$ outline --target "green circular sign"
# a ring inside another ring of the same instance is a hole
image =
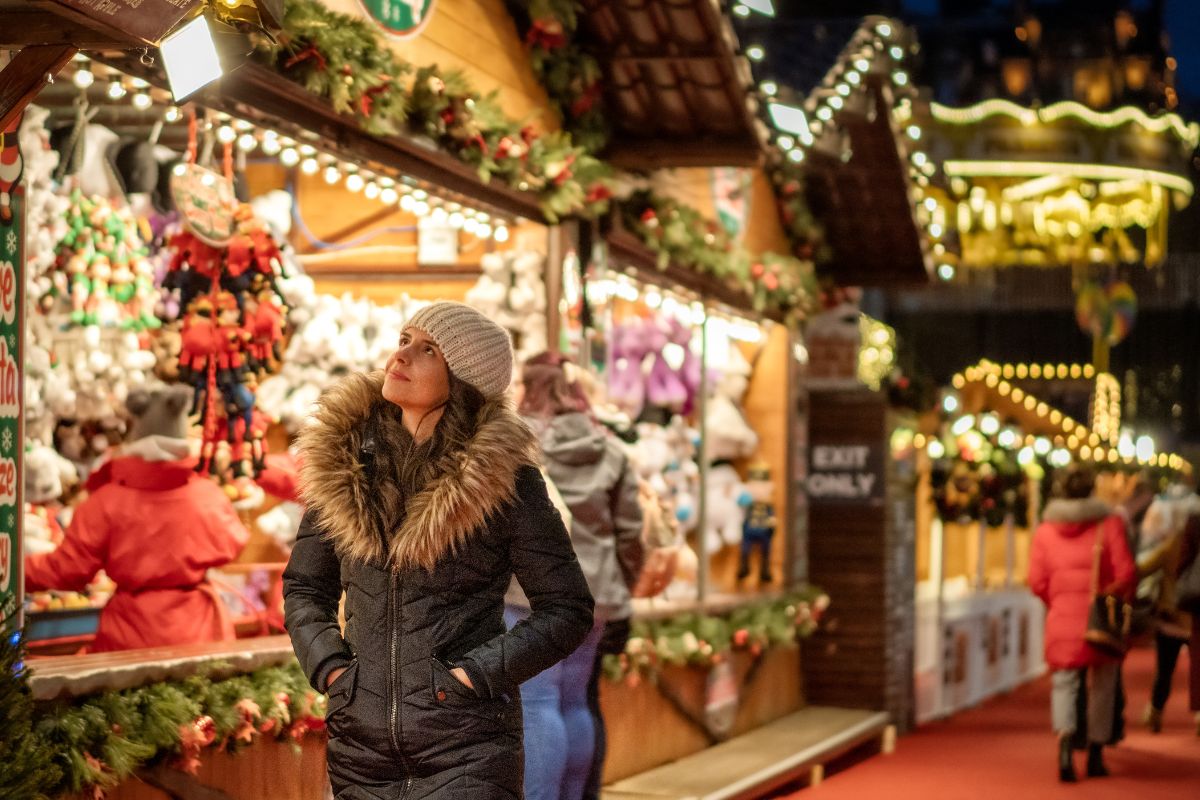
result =
[[[405,38],[413,36],[420,32],[432,16],[437,0],[359,0],[367,14],[389,35],[399,38]]]

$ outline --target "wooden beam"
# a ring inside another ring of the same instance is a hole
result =
[[[35,45],[21,49],[0,73],[0,130],[4,130],[23,113],[27,106],[47,84],[73,57],[78,50],[72,45]]]
[[[690,140],[677,138],[645,139],[618,139],[611,144],[606,154],[609,161],[616,166],[634,171],[651,170],[674,167],[716,167],[721,166],[754,168],[762,165],[763,153],[752,132],[748,132],[743,135],[716,139],[705,139],[701,138]]]
[[[402,212],[397,205],[387,206],[340,229],[324,238],[328,243],[337,244],[349,237],[382,222],[387,219]],[[308,243],[302,248],[298,250],[299,254],[306,254],[318,251],[314,243]]]
[[[0,5],[0,14],[5,22],[0,31],[0,47],[13,48],[34,45],[72,45],[80,49],[123,48],[128,46],[128,42],[109,33],[93,28],[51,12],[34,8],[11,9]]]

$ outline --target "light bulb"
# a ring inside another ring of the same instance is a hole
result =
[[[837,93],[843,97],[848,97],[851,92],[851,88],[848,84],[842,83],[837,86],[836,89]]]
[[[733,13],[742,18],[748,18],[752,12],[750,8],[741,4],[733,6]]]
[[[421,189],[416,189],[412,193],[415,200],[419,201],[423,201],[428,198],[428,194],[425,190]]]
[[[440,207],[433,208],[430,216],[433,221],[439,224],[442,224],[446,222],[448,218],[448,213],[444,208],[439,206]]]
[[[485,223],[480,223],[475,234],[478,238],[486,239],[491,237],[492,233],[492,225]]]
[[[509,229],[504,225],[498,225],[494,232],[494,239],[498,242],[506,242],[510,239]]]
[[[72,79],[75,86],[80,89],[86,89],[93,85],[95,81],[95,74],[88,68],[84,67],[76,71]]]
[[[151,96],[145,92],[137,92],[132,98],[132,104],[137,110],[144,111],[149,109],[153,103]]]
[[[231,144],[236,140],[237,136],[236,132],[232,126],[228,125],[223,125],[218,128],[217,135],[218,141],[223,144]]]
[[[238,139],[238,145],[239,149],[245,152],[251,152],[256,148],[258,143],[256,137],[251,133],[243,133]]]
[[[262,149],[265,154],[269,156],[273,156],[279,154],[282,149],[282,145],[277,136],[273,135],[265,135],[262,144]]]
[[[463,225],[463,230],[470,234],[474,235],[478,231],[480,223],[473,218],[468,218]]]
[[[753,45],[747,49],[746,54],[749,59],[756,62],[763,60],[765,56],[765,49],[758,45]]]
[[[319,164],[316,158],[305,158],[301,163],[300,168],[302,172],[307,175],[315,175],[319,170]]]
[[[794,163],[800,163],[804,160],[805,154],[803,150],[798,148],[789,151],[788,156],[789,160]]]
[[[315,147],[309,144],[301,145],[299,149],[302,156],[306,157],[311,157],[316,155],[317,151]]]
[[[387,205],[394,205],[399,198],[399,194],[394,187],[387,187],[382,189],[380,196],[380,200]]]
[[[427,216],[430,212],[431,208],[429,203],[425,201],[417,201],[412,211],[418,216]]]
[[[331,185],[336,184],[341,178],[341,174],[338,168],[334,165],[331,165],[325,168],[324,178],[327,183]]]
[[[417,202],[411,194],[405,194],[401,196],[399,205],[401,209],[407,212],[413,212]]]
[[[288,167],[294,167],[300,162],[300,156],[297,150],[292,147],[286,147],[280,154],[280,159],[283,164]]]
[[[833,109],[838,110],[842,109],[844,104],[843,98],[840,96],[834,96],[829,99],[829,104]]]
[[[373,200],[378,198],[381,193],[381,187],[373,180],[366,184],[364,193],[367,198]]]
[[[345,185],[348,190],[352,192],[359,192],[365,187],[365,181],[362,176],[357,173],[351,173],[346,179]]]
[[[164,120],[168,123],[174,123],[179,121],[182,117],[182,111],[176,106],[170,106],[164,113]]]
[[[451,227],[458,229],[463,228],[466,218],[460,211],[456,211],[449,214],[448,222]]]
[[[114,79],[109,82],[106,93],[109,98],[113,100],[120,100],[126,95],[127,91],[122,82],[118,79]]]
[[[794,146],[795,142],[792,136],[783,135],[777,138],[777,143],[780,148],[784,150],[789,150]]]
[[[773,81],[765,81],[760,84],[760,88],[765,95],[770,96],[774,96],[778,91],[778,85]]]

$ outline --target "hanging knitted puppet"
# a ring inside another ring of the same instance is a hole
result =
[[[256,411],[255,391],[261,379],[279,370],[287,307],[275,281],[282,271],[281,253],[267,226],[255,216],[249,205],[236,203],[232,189],[232,147],[226,144],[224,176],[195,165],[194,132],[186,163],[176,168],[171,189],[185,228],[171,239],[172,256],[164,286],[184,311],[180,326],[179,379],[193,388],[193,414],[199,414],[203,431],[201,453],[196,470],[206,471],[232,485],[230,495],[250,488],[245,478],[257,474],[265,467],[267,419]],[[228,446],[228,461],[221,444]]]

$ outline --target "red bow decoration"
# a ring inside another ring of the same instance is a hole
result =
[[[319,51],[315,45],[310,43],[308,47],[298,52],[285,62],[284,69],[290,69],[306,60],[315,59],[318,71],[324,71],[328,68],[328,63],[324,55]]]
[[[532,47],[540,47],[546,50],[554,50],[565,46],[568,42],[563,25],[558,19],[535,19],[526,35],[526,43]]]

